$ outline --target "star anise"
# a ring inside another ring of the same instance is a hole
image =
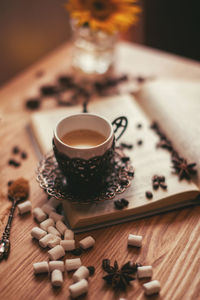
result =
[[[109,274],[103,277],[103,279],[115,289],[126,289],[127,285],[129,285],[130,281],[136,280],[134,279],[136,278],[130,275],[133,274],[137,272],[137,269],[139,265],[131,262],[130,261],[125,264],[119,270],[119,267],[117,261],[114,262],[114,266],[111,266],[110,264],[110,260],[106,259],[105,258],[102,262],[102,268]]]
[[[184,178],[188,180],[192,179],[191,178],[191,175],[193,175],[197,173],[197,170],[193,168],[196,166],[196,163],[192,163],[188,164],[186,159],[179,157],[173,157],[172,160],[173,166],[172,166],[175,170],[175,171],[178,175],[180,180]]]

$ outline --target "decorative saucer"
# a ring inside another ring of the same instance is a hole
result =
[[[46,154],[40,162],[36,171],[37,176],[37,180],[39,183],[41,188],[44,189],[47,194],[54,197],[58,199],[66,199],[79,204],[93,203],[96,202],[113,199],[115,195],[123,193],[130,185],[134,177],[134,169],[129,159],[120,148],[116,147],[114,153],[114,165],[113,170],[105,180],[103,187],[97,191],[92,190],[88,187],[87,190],[82,191],[74,193],[70,187],[58,166],[57,162],[54,155],[53,151]],[[78,184],[76,190],[78,191]]]

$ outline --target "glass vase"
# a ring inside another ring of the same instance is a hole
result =
[[[90,74],[94,73],[99,74],[103,74],[107,72],[113,64],[114,60],[114,52],[117,39],[117,34],[108,34],[104,32],[100,31],[94,31],[87,27],[80,27],[72,26],[74,34],[72,56],[72,63],[73,67],[82,71],[85,73]]]

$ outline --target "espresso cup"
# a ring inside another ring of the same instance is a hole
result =
[[[59,121],[55,128],[53,142],[53,148],[56,160],[57,160],[59,167],[66,178],[69,185],[76,188],[79,184],[79,188],[88,185],[100,186],[108,174],[112,171],[115,145],[115,136],[116,128],[115,131],[110,121],[103,117],[95,114],[87,113],[81,113],[69,116]],[[101,143],[94,146],[86,146],[82,148],[75,146],[73,146],[63,142],[63,138],[66,134],[74,132],[78,130],[91,130],[104,137]],[[124,129],[120,136],[126,130]]]

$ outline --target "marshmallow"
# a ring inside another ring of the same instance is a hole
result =
[[[88,290],[88,284],[87,280],[83,279],[82,280],[69,286],[69,290],[71,297],[75,298],[87,292]]]
[[[17,206],[19,213],[19,214],[23,214],[31,211],[32,207],[32,206],[30,201],[26,201],[22,203],[17,205]]]
[[[152,266],[142,266],[137,268],[137,272],[138,278],[152,277]]]
[[[46,219],[47,217],[47,216],[43,211],[41,208],[37,207],[38,208],[34,208],[33,211],[33,215],[36,220],[40,223]]]
[[[49,267],[48,262],[44,261],[42,262],[35,263],[33,264],[34,274],[38,274],[47,272],[49,271]]]
[[[82,266],[78,268],[75,273],[74,272],[72,279],[73,277],[74,282],[80,281],[82,279],[87,279],[89,276],[89,271],[87,267],[83,266]]]
[[[142,245],[142,236],[138,236],[131,234],[129,234],[128,239],[128,245],[130,246],[141,247]]]
[[[55,246],[60,245],[61,238],[57,236],[54,236],[54,238],[48,242],[47,246],[50,248],[54,248]]]
[[[49,264],[49,271],[51,272],[56,269],[62,271],[60,272],[64,272],[64,262],[62,261],[50,261]]]
[[[50,250],[48,251],[49,257],[51,260],[56,260],[60,258],[65,255],[65,252],[62,246],[58,245],[56,246]]]
[[[41,208],[47,215],[50,215],[51,212],[56,210],[55,209],[55,208],[48,204],[44,204]]]
[[[84,249],[86,249],[94,246],[95,242],[94,238],[91,236],[89,236],[85,238],[80,241],[79,240],[79,245]]]
[[[54,226],[54,220],[50,218],[47,219],[41,223],[40,222],[40,226],[43,230],[47,231],[47,228],[51,226]]]
[[[32,228],[31,232],[31,236],[36,239],[39,240],[45,236],[47,234],[46,231],[45,231],[38,227],[33,227],[35,228]]]
[[[52,285],[55,286],[60,287],[63,283],[63,275],[61,271],[56,269],[52,271],[51,278]]]
[[[60,237],[61,235],[59,231],[54,227],[53,226],[49,226],[47,229],[47,232]]]
[[[44,236],[44,237],[39,240],[39,244],[41,247],[46,248],[48,244],[48,242],[52,240],[53,238],[54,240],[54,235],[52,234],[48,234]]]
[[[160,291],[160,282],[158,280],[155,280],[148,282],[144,284],[143,285],[145,294],[147,295],[151,295],[157,293],[161,292]]]
[[[64,220],[64,216],[59,214],[57,214],[57,213],[52,211],[49,216],[51,218],[56,222],[59,220],[62,221]]]
[[[82,265],[81,260],[80,258],[76,258],[74,259],[66,259],[65,262],[65,267],[67,271],[70,271],[78,269],[81,265]]]
[[[62,240],[61,239],[60,244],[64,249],[66,251],[70,251],[75,249],[75,240]]]
[[[56,223],[56,226],[57,230],[62,234],[60,235],[64,235],[64,232],[68,229],[64,223],[62,221],[58,220]]]
[[[64,233],[64,240],[73,240],[74,238],[74,232],[72,230],[68,229],[66,229]]]

